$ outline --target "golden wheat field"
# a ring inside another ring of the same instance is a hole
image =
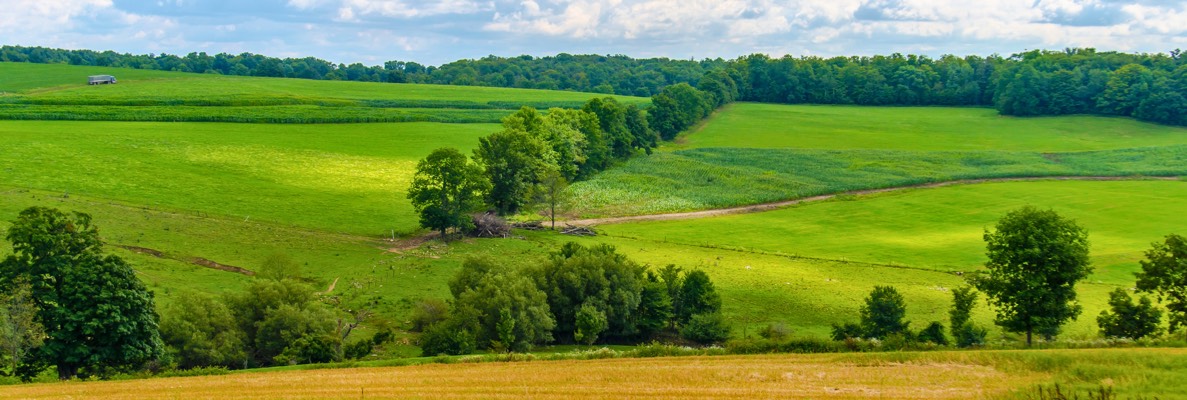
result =
[[[733,399],[774,398],[982,398],[1042,380],[1045,375],[1020,375],[1001,371],[991,366],[950,362],[898,362],[853,360],[849,357],[772,355],[766,356],[730,356],[465,364],[434,364],[404,367],[315,370],[123,381],[46,384],[7,387],[0,398],[141,399],[205,399],[212,398],[291,399],[427,398],[438,399],[480,399],[495,398],[538,399],[584,398],[599,399],[641,398],[658,399],[693,398]]]

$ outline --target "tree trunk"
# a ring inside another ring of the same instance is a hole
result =
[[[69,380],[77,376],[78,366],[74,365],[64,364],[58,364],[57,368],[59,379],[64,381]]]
[[[1027,327],[1027,337],[1026,339],[1027,343],[1027,347],[1030,347],[1032,344],[1032,338],[1033,328],[1032,328]]]

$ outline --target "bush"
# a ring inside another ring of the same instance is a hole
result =
[[[841,341],[849,339],[858,339],[865,336],[862,327],[855,323],[846,323],[842,325],[832,324],[832,329],[831,338],[837,341]]]
[[[949,341],[944,332],[944,327],[941,323],[932,321],[926,328],[919,332],[918,336],[918,340],[922,342],[929,342],[938,345],[945,346],[949,344]]]
[[[710,313],[694,314],[681,332],[681,336],[688,340],[703,344],[719,343],[724,341],[729,338],[730,332],[730,328],[724,320],[723,316],[718,312]]]
[[[411,324],[410,330],[414,332],[422,332],[432,325],[445,320],[448,316],[449,307],[446,302],[438,299],[426,299],[420,301],[415,304],[410,318]]]
[[[422,356],[455,355],[471,354],[476,349],[476,340],[470,328],[457,319],[450,319],[430,327],[420,336],[420,345],[422,349]]]
[[[967,322],[953,330],[953,339],[956,345],[963,348],[982,345],[986,343],[987,331],[985,328],[977,326],[970,322]]]
[[[791,329],[782,323],[772,323],[763,328],[759,332],[759,336],[766,339],[778,341],[788,338],[792,333]]]

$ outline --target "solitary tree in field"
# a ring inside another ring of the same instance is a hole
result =
[[[1060,216],[1052,210],[1041,210],[1027,206],[1009,213],[998,222],[994,231],[985,230],[984,239],[987,244],[987,272],[975,280],[975,286],[986,295],[997,310],[996,324],[1011,332],[1026,332],[1028,346],[1032,343],[1032,336],[1036,331],[1048,338],[1057,334],[1062,325],[1080,314],[1081,306],[1076,303],[1075,284],[1089,275],[1092,270],[1089,265],[1087,232],[1072,220]]]
[[[482,195],[487,187],[481,168],[469,162],[465,156],[455,149],[449,148],[436,149],[419,163],[407,196],[420,215],[420,223],[422,227],[438,230],[443,240],[448,241],[447,230],[451,228],[465,229],[472,223],[468,214],[482,206]]]
[[[156,359],[163,354],[163,345],[158,332],[158,320],[152,295],[139,280],[130,266],[119,257],[102,253],[102,243],[89,215],[81,213],[69,215],[51,208],[33,207],[21,212],[5,236],[13,245],[13,253],[2,264],[3,276],[24,279],[29,283],[31,296],[38,309],[37,320],[45,329],[44,341],[34,354],[23,361],[22,373],[37,374],[36,364],[56,366],[60,380],[91,375],[107,376],[112,373],[141,367],[145,362]]]
[[[1159,300],[1167,299],[1166,305],[1171,332],[1187,325],[1187,239],[1179,235],[1171,234],[1166,237],[1164,243],[1154,243],[1152,248],[1146,252],[1146,260],[1141,261],[1142,271],[1137,273],[1137,288],[1142,291],[1157,293]]]

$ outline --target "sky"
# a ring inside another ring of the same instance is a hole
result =
[[[734,58],[748,54],[836,56],[902,53],[931,55],[1008,55],[1035,49],[1059,50],[1071,47],[1091,47],[1104,51],[1163,53],[1187,46],[1187,0],[817,0],[795,1],[753,0],[604,0],[582,1],[546,0],[445,0],[439,1],[371,0],[0,0],[0,44],[114,51],[138,54],[237,53],[248,52],[278,57],[317,57],[337,63],[379,65],[388,60],[414,61],[430,65],[494,55],[619,54],[640,58],[665,57],[677,59]]]

